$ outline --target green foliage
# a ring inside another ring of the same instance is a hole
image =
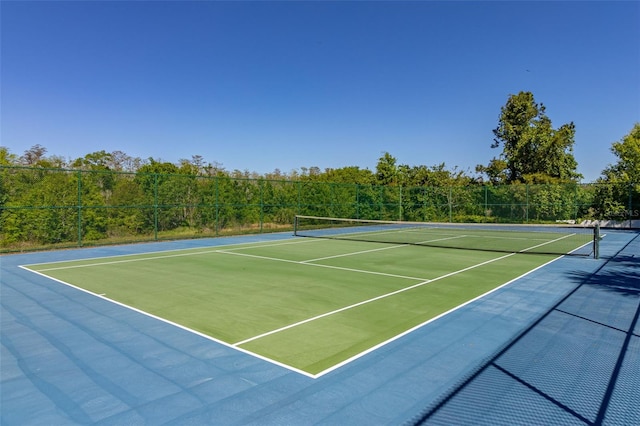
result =
[[[385,152],[382,157],[379,158],[376,168],[376,182],[381,185],[397,185],[399,176],[398,175],[398,168],[396,165],[397,159],[387,152]]]
[[[217,165],[206,164],[200,155],[176,164],[148,159],[132,158],[121,152],[94,152],[72,161],[73,171],[59,166],[64,162],[58,157],[47,157],[45,147],[36,145],[19,157],[0,146],[0,246],[7,250],[55,245],[62,246],[210,235],[223,235],[291,228],[295,214],[321,216],[420,221],[501,222],[550,222],[604,217],[619,218],[636,215],[640,209],[639,166],[640,124],[611,149],[620,160],[605,170],[597,185],[576,185],[575,161],[570,153],[573,137],[573,125],[565,125],[554,131],[542,105],[536,104],[530,94],[519,94],[503,110],[504,119],[496,131],[496,146],[502,144],[514,161],[504,156],[477,170],[490,176],[490,185],[482,185],[462,171],[448,168],[442,163],[434,166],[398,164],[397,159],[387,152],[380,157],[375,172],[357,167],[320,170],[317,166],[287,175],[277,170],[263,177],[247,171],[228,172]],[[525,155],[545,157],[525,164]]]
[[[619,159],[616,164],[608,166],[603,172],[605,181],[618,181],[630,183],[636,183],[640,182],[640,123],[636,123],[628,135],[624,136],[622,140],[612,144],[611,151]]]
[[[17,165],[18,163],[18,159],[16,155],[11,153],[10,152],[7,147],[0,146],[0,166],[8,166]]]
[[[546,109],[543,104],[537,104],[531,92],[521,92],[516,95],[511,95],[506,104],[502,107],[498,127],[493,130],[495,138],[491,148],[503,147],[502,154],[497,158],[493,158],[487,166],[478,165],[475,170],[487,175],[490,182],[496,184],[520,182],[527,183],[558,183],[575,182],[582,176],[577,173],[577,163],[573,155],[573,148],[575,133],[575,127],[573,123],[564,124],[557,129],[553,129],[551,121],[545,113]]]
[[[620,220],[632,219],[640,217],[640,123],[636,123],[630,132],[620,141],[612,143],[611,151],[619,159],[616,163],[605,168],[602,173],[603,177],[598,180],[594,200],[593,214],[596,218]]]
[[[575,184],[557,185],[474,185],[462,174],[446,170],[443,166],[406,168],[404,175],[409,182],[417,180],[425,184],[412,186],[325,182],[316,175],[297,180],[273,180],[233,177],[221,172],[214,176],[205,176],[153,161],[139,173],[128,173],[99,170],[69,170],[34,168],[0,167],[0,181],[2,209],[0,216],[0,240],[3,247],[41,246],[55,244],[84,244],[154,238],[228,234],[290,228],[295,214],[370,219],[423,221],[526,222],[552,222],[558,220],[575,220],[593,213],[588,209],[596,191]],[[618,186],[606,186],[615,199]],[[176,173],[156,173],[152,170],[171,170]],[[609,203],[609,208],[618,211],[620,206]]]
[[[11,177],[9,184],[12,188],[9,200],[5,203],[2,216],[3,232],[6,242],[28,241],[40,244],[52,244],[77,240],[77,210],[78,190],[77,174],[47,170],[35,169],[24,169],[23,173],[19,173]]]

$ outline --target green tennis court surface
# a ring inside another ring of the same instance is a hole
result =
[[[557,255],[494,252],[358,241],[306,238],[296,238],[276,242],[233,245],[32,265],[26,268],[203,334],[229,345],[310,376],[317,377],[397,337],[554,259]]]

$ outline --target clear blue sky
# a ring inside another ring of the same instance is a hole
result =
[[[486,164],[502,150],[490,148],[500,111],[510,94],[528,90],[545,106],[555,128],[572,120],[577,127],[574,152],[585,181],[593,181],[615,157],[610,153],[611,143],[624,137],[640,119],[640,2],[499,2],[168,2],[0,2],[2,34],[1,69],[1,144],[18,156],[37,143],[48,149],[48,154],[73,159],[95,151],[122,151],[132,156],[173,162],[199,155],[228,169],[264,173],[316,166],[321,169],[357,166],[373,170],[384,151],[392,154],[400,164],[432,166],[444,162],[447,167],[473,171],[477,163]]]

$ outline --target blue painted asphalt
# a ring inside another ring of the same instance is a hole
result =
[[[589,296],[588,292],[576,292],[598,270],[631,276],[627,270],[638,265],[634,262],[606,262],[637,235],[629,232],[611,232],[601,244],[602,259],[562,258],[481,299],[318,379],[311,379],[110,302],[57,283],[17,267],[26,264],[262,240],[291,238],[288,234],[181,241],[0,256],[1,349],[0,356],[0,419],[2,425],[96,424],[112,425],[133,424],[400,424],[418,417],[491,361],[521,333],[545,315],[571,292],[577,297],[625,306],[616,296],[632,299],[637,296],[609,291],[606,297]],[[619,365],[620,385],[609,392],[610,414],[626,398],[638,397],[627,389],[637,384],[638,325],[625,347],[636,354],[636,361]],[[611,310],[602,313],[608,323],[607,331],[592,339],[598,350],[616,340],[614,336],[626,317]],[[546,419],[581,419],[556,406],[544,413]],[[490,375],[472,386],[496,388]],[[577,307],[566,305],[576,315],[582,315],[580,299],[572,299]],[[536,414],[540,395],[535,394],[528,407]],[[582,400],[590,402],[589,395],[568,399],[579,408]],[[500,419],[504,413],[488,411],[486,419]],[[540,339],[535,334],[523,342],[535,346]],[[510,358],[504,357],[498,367],[512,368]],[[551,318],[548,328],[565,329]],[[568,385],[551,377],[549,383],[558,383],[564,390]],[[464,420],[462,411],[453,419]],[[561,346],[550,352],[562,353]],[[637,252],[637,244],[627,249]],[[625,419],[619,415],[609,420]]]
[[[459,385],[416,418],[414,424],[445,425],[455,424],[494,425],[527,425],[536,424],[553,425],[640,425],[640,235],[620,249],[610,244],[603,244],[604,265],[592,275],[579,270],[567,271],[569,279],[580,284],[528,328]]]

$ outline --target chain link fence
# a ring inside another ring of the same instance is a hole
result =
[[[579,223],[586,220],[611,220],[623,226],[632,226],[640,217],[640,184],[613,185],[593,184],[424,187],[379,186],[321,182],[308,178],[296,180],[238,179],[221,173],[217,176],[201,176],[185,174],[155,174],[17,167],[0,167],[0,251],[5,252],[170,239],[244,234],[292,230],[294,215],[300,215],[368,219],[447,222],[534,223],[571,222]]]

